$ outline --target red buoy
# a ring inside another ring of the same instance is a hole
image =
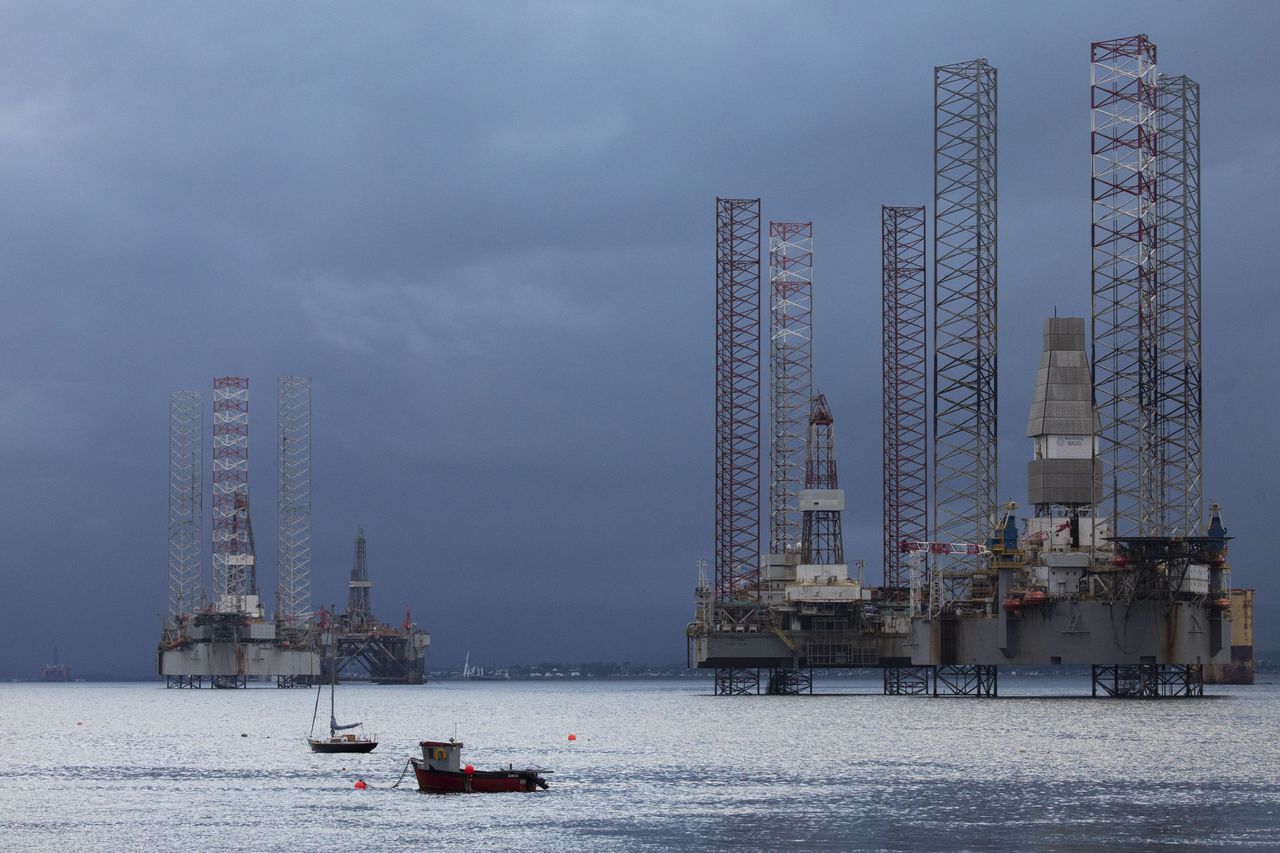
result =
[[[567,736],[568,741],[576,741],[577,737],[576,734],[571,733]]]
[[[464,768],[464,773],[469,776],[474,774],[475,771],[473,765],[467,764]]]
[[[363,790],[367,789],[367,784],[361,779],[357,779],[353,787],[358,790]]]

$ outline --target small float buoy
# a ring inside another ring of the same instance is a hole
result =
[[[570,733],[567,738],[568,741],[576,741],[577,737],[576,734]]]
[[[241,736],[243,738],[248,738],[247,733],[241,733],[240,737]]]
[[[361,779],[357,779],[353,787],[358,790],[363,790],[367,789],[367,784]]]
[[[77,721],[77,726],[82,726],[84,725],[83,721]]]
[[[471,776],[475,771],[473,765],[467,764],[464,768],[465,775]]]

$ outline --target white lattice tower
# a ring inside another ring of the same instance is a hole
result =
[[[1091,72],[1092,148],[1092,358],[1095,401],[1101,425],[1098,460],[1102,466],[1103,496],[1099,514],[1111,518],[1114,532],[1126,536],[1159,533],[1157,392],[1159,387],[1159,336],[1156,264],[1157,226],[1157,85],[1156,46],[1143,35],[1093,43]]]
[[[278,380],[278,467],[277,538],[278,592],[277,619],[287,627],[300,628],[309,622],[311,614],[310,588],[312,495],[311,382],[310,377],[283,377]]]
[[[177,626],[196,609],[200,598],[203,503],[203,401],[201,392],[187,390],[171,392],[169,408],[168,501],[168,625]]]
[[[802,531],[802,517],[797,498],[804,485],[809,402],[811,395],[812,353],[811,299],[812,291],[812,223],[770,222],[770,374],[771,420],[770,553],[785,553],[798,548]]]

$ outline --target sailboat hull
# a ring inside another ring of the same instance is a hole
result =
[[[350,739],[342,737],[319,739],[308,738],[308,742],[312,751],[319,753],[369,753],[377,747],[378,741],[373,740],[355,739],[353,735]]]

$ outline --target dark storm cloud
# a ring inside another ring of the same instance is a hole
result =
[[[1274,506],[1260,472],[1278,467],[1265,424],[1274,416],[1275,302],[1266,251],[1278,146],[1270,54],[1278,20],[1269,4],[1175,5],[659,3],[255,4],[13,4],[0,11],[0,273],[2,277],[0,450],[7,615],[0,630],[0,671],[25,676],[55,642],[81,671],[144,673],[163,609],[166,403],[172,388],[208,388],[213,375],[250,375],[254,508],[266,590],[274,588],[274,380],[281,374],[315,377],[315,604],[342,599],[355,524],[367,528],[375,608],[392,620],[406,601],[433,631],[436,662],[564,658],[679,659],[696,560],[712,552],[712,201],[716,195],[763,195],[766,217],[816,221],[816,380],[832,401],[846,481],[870,484],[849,494],[848,547],[879,574],[879,204],[930,202],[931,66],[986,55],[1000,70],[1002,496],[1024,499],[1025,415],[1043,315],[1088,312],[1088,41],[1144,31],[1160,44],[1161,65],[1203,83],[1208,493],[1228,506],[1238,584],[1256,585],[1270,616],[1280,591],[1265,575],[1261,534]]]

